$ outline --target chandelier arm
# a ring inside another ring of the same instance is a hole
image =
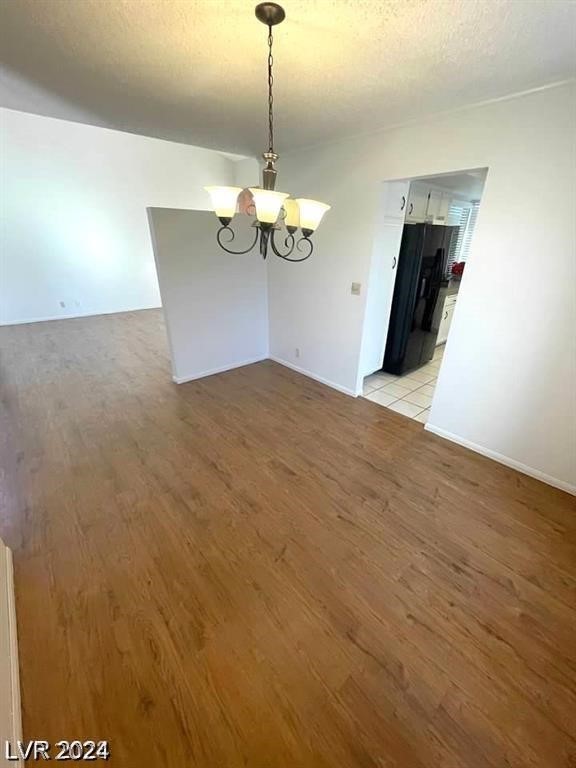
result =
[[[260,230],[256,228],[254,240],[250,246],[247,249],[238,251],[230,249],[222,242],[222,235],[225,231],[230,235],[225,242],[231,243],[235,238],[235,233],[229,225],[224,225],[217,231],[216,238],[218,243],[221,248],[230,254],[239,255],[246,254],[254,248],[258,240]]]
[[[284,247],[287,248],[287,252],[283,253],[280,251],[278,249],[275,242],[275,232],[274,228],[271,232],[270,243],[272,250],[278,257],[286,259],[293,253],[295,245],[295,239],[293,234],[288,233],[284,240]]]
[[[311,239],[307,237],[303,237],[296,242],[296,246],[299,251],[303,252],[302,244],[305,244],[308,252],[301,258],[291,258],[290,255],[292,253],[293,249],[290,251],[288,255],[283,255],[274,249],[275,254],[281,258],[287,261],[292,262],[301,262],[308,259],[312,254],[314,248],[313,243]]]

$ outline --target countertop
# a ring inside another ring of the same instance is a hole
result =
[[[460,281],[451,279],[450,280],[442,281],[440,289],[440,296],[445,299],[448,296],[456,295],[458,293],[460,286]]]

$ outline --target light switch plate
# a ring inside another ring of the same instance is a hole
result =
[[[352,282],[351,287],[351,294],[354,295],[360,295],[361,293],[361,283],[356,282]]]

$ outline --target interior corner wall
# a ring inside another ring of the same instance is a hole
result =
[[[282,187],[294,195],[321,199],[333,205],[316,234],[314,257],[297,266],[272,259],[268,267],[271,355],[343,390],[357,393],[367,283],[370,273],[380,182],[489,167],[471,254],[461,289],[431,412],[428,428],[565,488],[576,487],[574,417],[576,410],[576,328],[574,211],[575,207],[575,84],[569,83],[396,128],[282,156]],[[351,295],[351,281],[362,283],[362,296]]]
[[[210,184],[235,184],[236,162],[215,151],[107,129],[0,108],[1,149],[0,230],[0,324],[6,324],[132,310],[161,305],[145,208],[152,206],[207,209],[210,202],[202,186]]]
[[[148,214],[170,346],[174,381],[180,383],[255,362],[267,358],[269,351],[266,264],[256,251],[231,256],[222,250],[216,240],[217,220],[212,212],[150,208]],[[255,232],[249,217],[238,215],[235,220],[235,243],[250,243]]]

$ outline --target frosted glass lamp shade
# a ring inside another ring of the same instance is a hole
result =
[[[311,233],[316,230],[321,221],[324,214],[329,210],[331,206],[311,199],[297,199],[300,215],[300,226],[304,234]]]
[[[276,221],[283,203],[289,194],[257,188],[250,188],[250,192],[252,193],[256,210],[256,217],[259,222],[263,224],[273,225]]]
[[[232,219],[236,212],[238,195],[242,192],[242,188],[237,187],[219,186],[206,186],[205,189],[210,195],[214,211],[219,218]]]
[[[298,201],[289,198],[284,201],[284,207],[286,215],[284,222],[287,228],[298,228],[300,224],[300,215]]]

